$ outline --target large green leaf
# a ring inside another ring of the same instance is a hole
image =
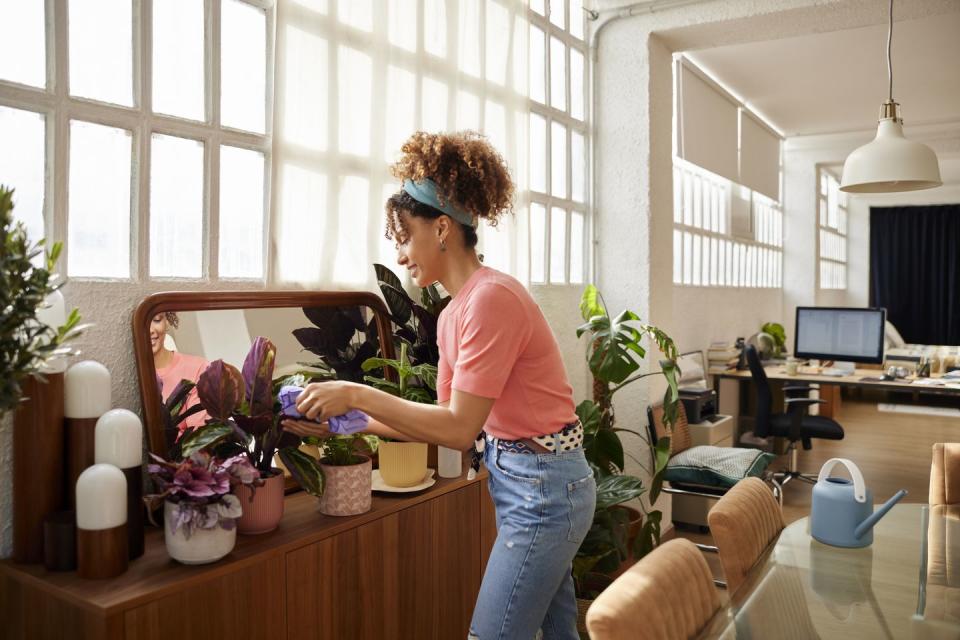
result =
[[[661,528],[662,512],[658,510],[652,510],[647,513],[641,528],[641,530],[634,542],[633,553],[636,560],[640,559],[646,555],[660,544],[661,536]]]
[[[606,311],[601,301],[599,292],[593,283],[587,286],[582,295],[580,303],[580,309],[583,320],[587,321],[594,316],[606,315]]]
[[[617,384],[623,381],[639,369],[641,360],[645,355],[645,349],[639,344],[643,334],[632,324],[640,319],[635,313],[625,310],[612,320],[608,315],[599,315],[591,317],[587,323],[578,328],[577,333],[578,337],[587,331],[590,335],[593,351],[589,359],[589,367],[594,377],[603,382]]]
[[[650,497],[651,506],[658,498],[662,488],[664,474],[670,457],[670,437],[665,436],[658,439],[656,445],[653,450],[654,462],[654,472],[651,480]]]
[[[322,495],[325,485],[325,478],[321,467],[316,459],[294,447],[280,449],[279,456],[293,477],[307,493],[318,497]]]
[[[605,510],[612,506],[637,498],[642,495],[645,491],[639,478],[627,475],[612,475],[597,481],[597,496],[596,511]]]
[[[576,406],[576,413],[586,434],[594,434],[597,430],[600,424],[600,418],[601,416],[599,407],[591,400],[585,400]]]
[[[231,425],[222,423],[211,423],[200,427],[182,438],[180,442],[181,453],[184,458],[191,456],[192,454],[205,448],[210,447],[221,440],[234,433],[234,429]]]
[[[601,467],[608,467],[611,463],[619,470],[623,471],[624,463],[624,452],[622,443],[616,433],[609,429],[598,429],[594,438],[592,456],[594,463]]]

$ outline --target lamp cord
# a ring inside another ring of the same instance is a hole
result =
[[[892,16],[893,8],[893,0],[889,0],[889,24],[888,29],[887,52],[888,78],[889,85],[888,89],[889,95],[889,101],[893,103],[892,90],[893,81],[892,72],[891,45],[892,41],[893,15]]]

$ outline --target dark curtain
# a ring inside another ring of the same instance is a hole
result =
[[[887,308],[887,316],[908,343],[960,345],[960,204],[929,206],[870,207],[870,305]]]

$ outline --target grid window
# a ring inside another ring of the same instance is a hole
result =
[[[817,197],[819,289],[847,289],[847,220],[848,214],[846,193],[839,190],[839,180],[826,167],[818,167],[818,181],[819,187]]]
[[[264,238],[271,143],[265,128],[269,116],[267,85],[273,69],[272,24],[274,10],[260,0],[203,3],[192,0],[167,0],[140,5],[136,0],[65,0],[66,11],[45,12],[62,6],[59,2],[2,3],[0,22],[30,35],[31,46],[21,46],[20,61],[10,61],[3,53],[10,39],[0,41],[0,134],[7,144],[0,158],[0,174],[17,190],[17,214],[27,219],[30,235],[66,241],[64,260],[69,277],[103,279],[198,278],[236,277],[265,278]],[[259,170],[242,169],[233,157],[229,166],[220,167],[221,149],[240,149],[257,157]],[[252,249],[248,237],[252,229],[261,237]],[[243,267],[231,262],[234,253],[243,256]],[[4,158],[17,158],[16,166],[5,166]],[[220,235],[221,223],[235,225]],[[210,247],[207,237],[222,239]],[[231,192],[221,198],[221,184]],[[232,207],[221,216],[220,206]],[[54,37],[64,31],[69,38]],[[236,176],[243,184],[229,182]]]
[[[540,263],[531,262],[531,281],[539,283],[560,284],[585,282],[588,274],[590,221],[588,152],[590,141],[587,125],[587,47],[584,41],[585,14],[579,1],[553,0],[549,2],[531,2],[528,17],[530,24],[529,71],[530,75],[529,128],[529,180],[532,200],[540,211],[550,211],[549,224],[540,224],[534,217],[532,207],[530,228],[531,260],[542,248],[546,254]]]
[[[674,164],[674,199],[673,280],[675,284],[697,286],[780,288],[782,283],[783,212],[779,203],[675,157]],[[750,204],[752,223],[752,238],[734,237],[729,231],[729,203],[735,189],[745,191]]]
[[[221,278],[261,279],[264,275],[263,265],[264,231],[265,157],[263,152],[222,145],[220,152],[220,185],[230,185],[230,189],[220,189],[219,274]]]
[[[193,0],[166,0],[153,3],[153,108],[155,112],[201,121],[205,119],[204,52],[204,5]]]
[[[69,51],[70,89],[71,95],[126,106],[133,106],[133,63],[132,34],[133,16],[131,0],[69,0]]]
[[[0,3],[0,25],[3,25],[3,35],[0,39],[0,79],[41,88],[46,86],[46,58],[44,28],[44,2],[35,1],[9,1]]]
[[[239,0],[222,0],[221,35],[221,120],[224,126],[257,133],[264,133],[266,120],[267,20],[266,11]]]
[[[154,134],[151,145],[150,228],[150,276],[157,277],[199,278],[202,274],[203,177],[204,148],[202,143],[190,139]]]
[[[0,154],[0,183],[14,188],[14,216],[25,225],[29,237],[33,242],[44,237],[43,203],[44,199],[44,153],[45,119],[43,115],[34,112],[0,106],[0,138],[3,142],[3,150]]]
[[[132,134],[128,130],[73,120],[70,127],[70,161],[68,229],[68,274],[83,277],[126,278],[130,276],[130,204]]]

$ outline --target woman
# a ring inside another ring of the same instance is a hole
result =
[[[161,388],[161,399],[164,403],[182,379],[196,382],[207,367],[209,363],[202,357],[179,353],[166,348],[165,339],[170,327],[176,329],[179,325],[179,318],[175,312],[164,312],[156,314],[150,321],[150,338],[156,372]],[[204,410],[186,418],[178,426],[181,433],[188,428],[202,426],[209,417]],[[190,391],[183,406],[184,410],[199,403],[197,391],[195,387]]]
[[[479,134],[427,134],[419,131],[402,146],[403,157],[392,169],[404,188],[386,202],[387,236],[397,243],[399,264],[407,268],[418,287],[439,282],[453,298],[438,320],[438,405],[412,403],[367,386],[341,381],[309,384],[298,399],[298,408],[307,418],[323,420],[356,408],[370,415],[369,433],[405,440],[424,441],[462,450],[472,447],[477,433],[483,431],[484,455],[497,517],[498,535],[485,572],[471,624],[470,638],[531,640],[541,628],[545,639],[576,639],[576,605],[571,570],[572,559],[591,525],[595,503],[595,482],[580,445],[583,438],[557,342],[540,309],[525,288],[514,278],[482,265],[476,251],[476,223],[481,218],[493,224],[512,208],[513,184],[499,154]],[[288,421],[284,427],[301,435],[326,435],[326,426],[304,421]]]

